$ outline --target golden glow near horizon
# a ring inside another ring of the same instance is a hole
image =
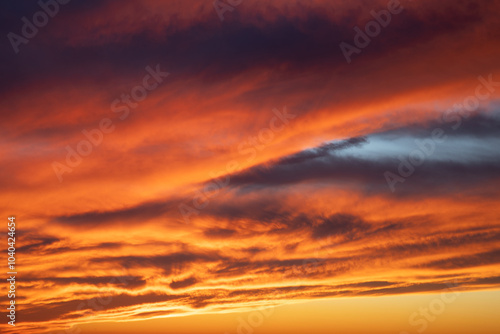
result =
[[[16,283],[16,327],[0,322],[1,333],[217,333],[221,334],[330,333],[463,333],[494,334],[498,329],[500,274],[500,112],[499,18],[497,1],[401,1],[401,12],[389,1],[284,1],[245,0],[221,14],[211,1],[155,1],[86,4],[76,1],[58,7],[58,13],[32,37],[11,49],[12,35],[4,41],[9,48],[3,63],[0,159],[2,217],[16,216],[16,257],[19,271]],[[1,4],[6,32],[22,33],[22,16],[31,20],[39,4]],[[362,37],[368,21],[392,9],[391,21],[375,36]],[[343,41],[357,47],[348,63],[340,45]],[[0,261],[7,264],[7,251],[1,252]]]

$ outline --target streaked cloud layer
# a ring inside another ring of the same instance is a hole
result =
[[[0,96],[3,102],[0,179],[3,216],[15,215],[18,221],[19,297],[19,323],[14,332],[37,333],[94,325],[105,334],[107,323],[173,317],[196,317],[306,302],[355,297],[393,298],[425,293],[440,293],[451,285],[459,292],[497,291],[500,285],[500,150],[500,62],[498,1],[401,1],[402,11],[348,64],[339,46],[341,42],[354,43],[355,30],[374,18],[369,13],[387,8],[387,1],[244,1],[220,21],[211,1],[111,1],[85,2],[76,0],[60,6],[59,13],[16,53],[7,37],[2,42]],[[30,18],[41,8],[35,3],[2,3],[0,26],[4,37],[10,32],[21,33],[24,16]],[[484,333],[495,326],[486,322]],[[13,331],[2,323],[2,331]]]

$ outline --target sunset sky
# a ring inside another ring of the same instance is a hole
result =
[[[7,0],[0,3],[1,61],[0,213],[3,220],[1,264],[7,280],[7,217],[16,216],[16,326],[7,325],[8,283],[2,285],[0,333],[103,334],[119,333],[220,334],[358,334],[471,333],[498,334],[500,315],[500,0],[383,0],[225,0],[21,1]]]

